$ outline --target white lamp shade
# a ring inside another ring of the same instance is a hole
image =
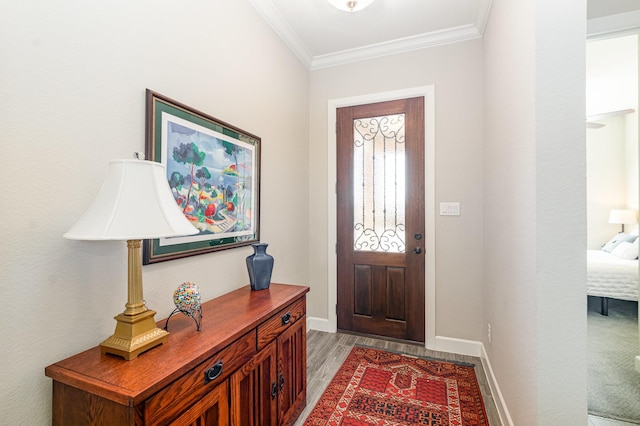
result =
[[[609,224],[628,224],[637,223],[637,214],[636,210],[624,209],[614,209],[610,211],[609,220]]]
[[[341,10],[349,12],[355,12],[363,9],[370,5],[374,0],[328,0],[329,3],[335,7]]]
[[[141,160],[114,160],[109,163],[108,172],[101,189],[91,206],[77,222],[64,234],[64,238],[80,240],[125,240],[155,238],[197,234],[199,231],[186,218],[177,204],[168,185],[165,166],[157,162]]]

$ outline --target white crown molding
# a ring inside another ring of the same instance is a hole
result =
[[[626,34],[631,34],[640,32],[640,10],[629,12],[597,18],[594,18],[587,21],[587,39],[604,38],[614,36],[618,36]]]
[[[310,70],[314,70],[354,62],[420,49],[482,37],[474,25],[468,25],[455,28],[434,32],[419,35],[366,46],[325,55],[320,55],[313,58]]]
[[[492,0],[478,0],[477,8],[475,17],[474,21],[474,25],[481,37],[484,35],[484,34],[489,17],[492,4]]]
[[[281,38],[297,57],[309,70],[314,70],[354,62],[415,50],[478,38],[483,36],[491,8],[492,0],[479,0],[473,24],[443,30],[361,47],[324,55],[313,56],[305,45],[295,32],[269,0],[249,0],[252,5]]]
[[[269,0],[249,0],[250,2],[263,18],[274,30],[294,53],[301,62],[309,69],[312,63],[313,57],[305,45],[295,32]]]

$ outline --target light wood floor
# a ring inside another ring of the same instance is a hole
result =
[[[418,345],[404,343],[342,333],[329,333],[311,330],[307,334],[307,407],[293,426],[298,426],[302,424],[345,359],[354,345],[360,345],[376,347],[418,356],[424,356],[459,362],[471,363],[475,365],[475,369],[485,406],[490,426],[500,426],[501,424],[497,411],[480,359],[468,356],[428,350]]]

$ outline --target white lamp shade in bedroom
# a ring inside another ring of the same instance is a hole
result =
[[[629,209],[611,209],[608,223],[613,224],[621,224],[621,231],[619,232],[624,232],[624,224],[637,224],[637,211]]]
[[[624,209],[614,209],[610,211],[609,219],[609,223],[614,224],[633,224],[637,223],[637,214],[636,210]]]

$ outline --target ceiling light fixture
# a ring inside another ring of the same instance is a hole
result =
[[[354,12],[359,11],[365,8],[371,4],[375,0],[328,0],[329,3],[338,9],[349,12]]]

